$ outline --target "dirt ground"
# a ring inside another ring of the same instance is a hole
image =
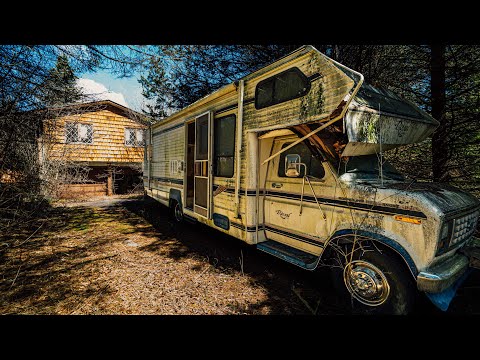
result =
[[[170,220],[167,209],[153,200],[125,196],[87,202],[62,204],[54,208],[48,218],[41,219],[28,228],[19,230],[14,241],[16,247],[0,252],[0,314],[269,314],[323,315],[348,314],[348,307],[338,298],[331,283],[328,268],[311,273],[255,249],[236,239],[202,225],[186,223],[179,227]],[[480,274],[476,270],[458,291],[447,312],[443,313],[421,297],[415,313],[442,316],[453,314],[480,314]]]

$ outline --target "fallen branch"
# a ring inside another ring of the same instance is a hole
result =
[[[25,240],[21,243],[17,245],[14,246],[14,248],[19,247],[28,241],[32,236],[36,234],[39,229],[43,226],[46,220],[44,220],[40,226]]]
[[[23,264],[22,263],[19,267],[15,277],[10,286],[9,290],[12,288],[19,274],[21,268]]]

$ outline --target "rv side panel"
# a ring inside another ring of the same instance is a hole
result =
[[[182,121],[178,121],[164,126],[158,126],[152,129],[152,153],[150,165],[151,165],[151,190],[147,189],[147,194],[158,200],[165,205],[169,206],[169,194],[171,189],[178,189],[183,195],[183,174],[182,167],[184,159],[184,125]]]
[[[328,118],[339,106],[353,87],[354,82],[316,50],[307,50],[288,56],[276,65],[269,66],[244,78],[245,83],[243,103],[243,125],[241,129],[237,120],[236,134],[241,134],[241,146],[238,150],[235,143],[234,174],[230,177],[220,177],[213,174],[211,192],[211,219],[199,216],[193,210],[184,209],[185,214],[195,217],[199,221],[250,243],[264,240],[258,239],[256,234],[257,216],[262,216],[263,201],[255,194],[258,186],[261,190],[263,185],[259,183],[257,167],[258,147],[255,138],[269,130],[286,128],[292,125]],[[184,182],[184,173],[175,166],[175,162],[181,161],[185,162],[185,128],[184,124],[207,112],[212,112],[214,125],[217,120],[230,114],[234,114],[238,117],[239,90],[236,84],[230,84],[201,99],[159,123],[152,126],[152,148],[151,177],[152,195],[167,206],[169,201],[169,193],[171,189],[181,189],[183,199]],[[260,82],[286,71],[292,71],[293,67],[302,73],[301,77],[308,80],[308,90],[304,96],[266,107],[257,106],[255,96],[257,86]],[[215,154],[213,154],[212,163],[208,171],[215,171]],[[238,194],[239,211],[237,215],[235,190]],[[229,226],[218,226],[227,218]],[[240,160],[240,174],[237,174],[237,165]],[[237,176],[240,176],[239,186],[236,190]],[[249,141],[246,134],[250,132]],[[217,218],[216,224],[212,216]]]

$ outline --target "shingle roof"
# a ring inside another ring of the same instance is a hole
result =
[[[76,110],[80,111],[87,112],[91,109],[91,111],[97,111],[99,107],[106,107],[110,106],[116,108],[122,112],[125,116],[131,119],[147,125],[151,123],[150,118],[146,115],[135,111],[127,107],[110,100],[101,100],[97,101],[94,101],[82,103],[78,103],[66,105],[55,107],[51,107],[42,110],[52,112],[60,112],[66,110]]]

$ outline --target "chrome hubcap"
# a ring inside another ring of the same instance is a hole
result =
[[[372,264],[368,262],[360,260],[356,260],[347,264],[344,270],[344,281],[347,288],[353,297],[363,304],[371,306],[377,306],[383,304],[388,298],[390,291],[390,287],[386,278],[382,271]]]

